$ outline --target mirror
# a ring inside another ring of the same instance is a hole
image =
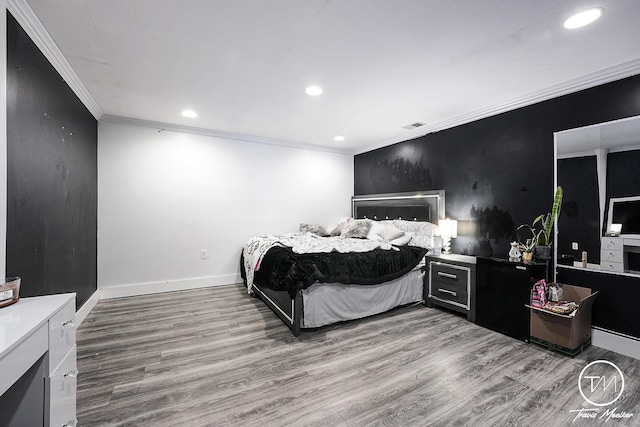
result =
[[[625,232],[611,234],[607,224],[610,200],[640,197],[640,116],[629,118],[554,133],[555,153],[555,184],[563,187],[564,193],[562,211],[556,227],[554,251],[558,265],[567,265],[578,268],[596,269],[624,274],[640,274],[640,266],[636,265],[640,256],[640,239]],[[586,267],[581,259],[586,252]],[[625,221],[614,211],[618,221]],[[640,212],[631,212],[631,215],[640,215]]]

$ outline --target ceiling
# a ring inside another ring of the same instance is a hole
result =
[[[318,146],[331,150],[359,153],[618,78],[640,73],[640,0],[481,0],[97,0],[25,0],[46,31],[41,31],[66,59],[89,100],[95,102],[94,115],[148,121],[249,140],[290,145]],[[573,13],[594,6],[604,7],[604,16],[592,25],[572,31],[563,29],[562,22]],[[325,93],[317,97],[307,96],[304,89],[313,83],[322,87]],[[192,120],[181,116],[182,109],[194,109],[199,116]],[[427,125],[409,131],[402,127],[419,121]],[[336,134],[346,137],[342,142],[333,141]]]

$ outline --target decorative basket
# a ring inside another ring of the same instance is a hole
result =
[[[7,306],[16,302],[19,300],[19,293],[21,281],[21,277],[11,277],[5,279],[5,283],[0,284],[0,308]]]

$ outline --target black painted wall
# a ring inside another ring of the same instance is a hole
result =
[[[634,76],[452,128],[355,156],[354,163],[354,194],[362,194],[441,189],[446,190],[446,215],[459,221],[458,238],[452,241],[452,249],[457,253],[502,257],[507,256],[510,241],[515,238],[515,228],[520,224],[532,222],[537,215],[550,211],[553,195],[554,132],[640,114],[640,76]],[[575,195],[570,192],[565,195],[565,200],[571,200]],[[560,232],[562,228],[563,211],[559,224]],[[637,174],[637,167],[631,170]]]
[[[537,215],[550,211],[553,195],[554,132],[622,118],[640,115],[640,76],[634,76],[442,131],[355,156],[354,163],[354,194],[361,194],[442,189],[446,191],[446,215],[459,221],[458,238],[452,241],[453,252],[475,255],[507,257],[510,241],[515,238],[515,228],[522,223],[530,223]],[[637,319],[637,299],[640,289],[640,279],[636,277],[618,277],[587,272],[571,273],[564,270],[557,280],[600,290],[593,308],[593,325],[639,337],[638,323],[628,324],[629,319]],[[637,156],[621,155],[608,157],[609,168],[625,180],[624,188],[607,189],[612,198],[621,192],[636,191],[640,177]],[[568,215],[587,215],[587,209],[575,211],[564,206],[558,223],[561,234]],[[575,185],[566,188],[564,203],[581,198],[584,188]],[[615,285],[624,282],[624,288]]]
[[[97,289],[97,122],[12,16],[7,12],[7,211],[7,276],[20,276],[22,280],[20,296],[34,296],[70,292],[77,292],[77,307],[81,306]]]

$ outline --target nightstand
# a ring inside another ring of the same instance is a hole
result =
[[[425,257],[427,272],[424,277],[425,283],[425,304],[429,307],[435,305],[447,308],[465,314],[470,322],[475,322],[475,308],[476,258],[472,256],[451,254],[438,256],[428,255]]]

